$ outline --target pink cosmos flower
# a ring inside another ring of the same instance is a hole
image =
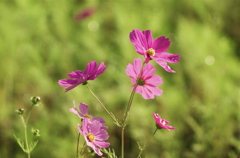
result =
[[[98,121],[103,124],[105,123],[104,119],[100,117],[92,117],[88,112],[88,105],[84,104],[85,103],[80,103],[79,106],[79,110],[77,109],[75,103],[72,104],[74,104],[74,108],[71,108],[69,111],[75,114],[81,118],[82,119],[86,119],[86,118],[90,120],[91,121],[97,120]]]
[[[98,67],[96,61],[91,61],[91,62],[87,64],[86,70],[83,72],[79,70],[75,71],[74,71],[68,74],[68,77],[72,79],[63,79],[58,81],[59,85],[62,87],[67,87],[65,91],[66,92],[74,88],[80,84],[84,84],[87,83],[88,80],[93,80],[99,75],[103,73],[106,67],[106,65],[104,65],[104,61],[103,63],[102,61]]]
[[[149,63],[144,66],[142,70],[142,73],[141,70],[142,66],[143,66],[142,62],[143,61],[139,58],[136,59],[135,58],[133,64],[128,64],[127,67],[126,72],[129,77],[131,77],[131,80],[134,85],[137,83],[138,85],[135,91],[140,94],[141,94],[144,99],[153,99],[154,97],[154,95],[159,96],[161,95],[163,91],[157,87],[156,86],[160,85],[163,83],[160,76],[156,75],[153,75],[155,71],[155,68]],[[135,86],[132,86],[132,91],[134,87]],[[141,73],[140,75],[140,71]]]
[[[161,117],[156,113],[152,113],[154,117],[157,127],[157,128],[161,129],[162,128],[168,129],[170,132],[170,129],[175,129],[177,128],[168,125],[169,121],[165,120],[166,119],[161,119]]]
[[[106,130],[107,127],[103,126],[103,124],[96,120],[92,121],[92,122],[87,119],[84,119],[82,123],[82,127],[78,126],[79,132],[83,135],[88,146],[92,148],[97,155],[101,156],[104,154],[98,149],[101,148],[106,148],[111,144],[108,142],[103,142],[109,138],[109,136]]]
[[[154,40],[153,41],[152,35],[150,30],[142,31],[138,30],[140,29],[134,29],[130,34],[130,41],[133,43],[136,50],[140,55],[144,55],[145,61],[145,63],[148,63],[151,59],[155,61],[168,72],[174,72],[167,64],[167,62],[172,63],[176,63],[180,61],[180,57],[178,54],[174,54],[166,53],[166,52],[170,45],[170,43],[169,39],[164,36],[162,36]]]

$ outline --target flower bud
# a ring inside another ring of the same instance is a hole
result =
[[[33,135],[36,136],[40,136],[40,130],[36,129],[32,129]]]
[[[20,115],[21,115],[26,111],[22,108],[20,108],[16,110],[16,113]]]
[[[41,100],[39,96],[35,96],[31,98],[31,100],[33,104],[37,104],[40,103]]]

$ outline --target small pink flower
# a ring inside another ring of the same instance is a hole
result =
[[[149,63],[144,66],[142,70],[142,73],[141,70],[142,66],[143,66],[142,62],[143,61],[139,58],[136,59],[135,58],[133,64],[128,64],[127,67],[126,72],[129,77],[131,77],[131,80],[134,85],[137,83],[138,85],[135,91],[140,94],[141,94],[144,99],[153,99],[155,95],[158,96],[160,96],[161,95],[163,91],[157,87],[155,87],[162,84],[161,76],[153,75],[155,71],[155,68]],[[134,87],[135,86],[132,86],[132,90]],[[140,75],[140,71],[141,73]]]
[[[103,126],[103,124],[96,120],[92,121],[92,122],[87,119],[84,119],[82,123],[82,127],[78,126],[79,132],[83,135],[88,146],[92,148],[97,155],[101,156],[104,154],[98,149],[101,148],[106,148],[111,144],[108,142],[103,142],[109,138],[109,136],[106,130],[108,128],[105,126]]]
[[[175,129],[177,128],[168,125],[169,121],[165,120],[166,119],[161,119],[161,117],[156,113],[152,113],[154,117],[156,124],[159,129],[164,128],[169,130],[171,129]]]
[[[79,70],[75,71],[74,71],[68,74],[68,77],[72,79],[63,79],[58,81],[59,85],[62,87],[67,87],[65,91],[66,92],[74,88],[80,84],[86,84],[88,80],[93,80],[99,75],[103,73],[106,67],[106,65],[104,65],[104,62],[101,62],[101,63],[98,67],[96,61],[91,61],[91,62],[87,64],[86,70],[83,72]]]
[[[97,8],[91,7],[93,8],[88,8],[78,13],[75,17],[75,19],[79,21],[91,16],[92,15],[95,13],[96,9]]]
[[[153,41],[152,35],[150,30],[142,31],[138,30],[140,29],[134,29],[130,34],[130,41],[133,43],[136,50],[140,55],[144,55],[145,61],[145,63],[148,63],[151,59],[155,61],[168,72],[174,72],[167,64],[167,62],[172,63],[176,63],[180,61],[180,57],[178,54],[174,54],[166,53],[166,52],[170,45],[170,43],[169,39],[164,36],[162,36],[154,40]]]
[[[77,109],[75,103],[72,104],[74,104],[74,108],[71,108],[69,111],[75,114],[81,118],[82,119],[90,119],[88,120],[92,121],[96,120],[103,124],[105,123],[104,119],[100,117],[92,117],[88,112],[88,105],[84,104],[85,103],[80,103],[79,106],[80,111]]]

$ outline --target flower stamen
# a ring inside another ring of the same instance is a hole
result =
[[[92,122],[92,117],[90,115],[86,114],[83,115],[84,118],[89,118]]]
[[[155,50],[151,48],[150,47],[147,51],[147,54],[150,56],[155,56]]]
[[[92,133],[88,133],[87,136],[88,140],[91,142],[93,142],[95,139],[94,135]]]

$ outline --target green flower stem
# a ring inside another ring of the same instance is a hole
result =
[[[141,155],[144,150],[145,150],[149,143],[151,141],[158,129],[159,128],[156,128],[152,135],[150,139],[146,139],[148,140],[146,141],[144,146],[143,149],[142,148],[137,158],[140,158]]]
[[[25,141],[26,147],[25,152],[27,153],[28,157],[29,158],[30,158],[30,152],[28,143],[27,130],[27,122],[25,122],[25,120],[23,116],[21,114],[20,116],[24,127]]]
[[[76,158],[78,158],[78,154],[79,144],[80,137],[80,133],[78,133],[77,144],[76,154]]]
[[[118,124],[119,124],[118,120],[116,119],[114,115],[110,113],[104,105],[100,100],[92,91],[89,87],[90,86],[86,85],[91,94],[93,95],[100,104],[108,114],[108,116],[109,114],[111,118]]]
[[[35,104],[31,104],[33,105],[30,107],[28,115],[26,121],[26,125],[28,122],[28,120],[30,116],[32,109],[33,108]]]
[[[122,147],[121,145],[121,153],[122,157],[120,158],[124,158],[124,132],[127,122],[127,121],[129,114],[132,103],[135,93],[136,87],[137,89],[138,84],[137,84],[139,80],[141,80],[140,76],[141,76],[143,68],[145,63],[144,62],[141,68],[140,72],[138,76],[138,78],[136,82],[136,84],[135,84],[130,97],[127,107],[125,114],[125,116],[122,123],[121,143]]]
[[[26,122],[25,120],[23,116],[24,115],[20,115],[24,128],[24,132],[25,140],[26,147],[25,152],[27,153],[28,157],[29,158],[31,157],[30,154],[31,153],[28,142],[27,127],[28,122],[32,109],[33,108],[35,104],[32,104],[32,105],[29,110],[28,115],[26,119]]]
[[[121,151],[122,153],[122,157],[120,158],[124,158],[124,132],[126,125],[130,110],[132,103],[134,97],[135,91],[138,85],[136,84],[134,87],[129,100],[127,108],[125,114],[125,116],[122,123],[122,136],[121,134],[122,148],[121,146],[122,151]]]

